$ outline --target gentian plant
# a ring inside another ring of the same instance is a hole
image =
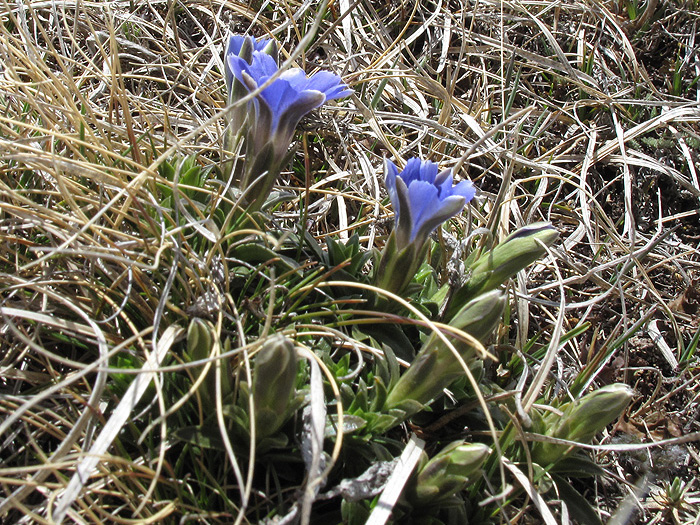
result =
[[[277,52],[274,44],[264,40],[257,41],[249,37],[231,36],[225,58],[227,88],[229,92],[229,103],[236,103],[249,94],[260,90],[254,98],[244,106],[244,110],[232,109],[229,125],[230,133],[239,133],[244,142],[245,164],[240,174],[235,177],[244,196],[244,202],[249,212],[259,210],[270,193],[280,171],[289,160],[288,153],[295,129],[301,118],[327,101],[345,97],[352,93],[337,75],[326,71],[320,71],[308,77],[302,69],[291,68],[281,72],[276,59]]]
[[[272,40],[263,38],[257,39],[253,37],[238,35],[231,35],[224,52],[224,58],[225,78],[228,96],[226,101],[230,106],[240,100],[248,94],[248,90],[234,75],[228,64],[228,57],[235,56],[249,63],[253,61],[253,52],[262,52],[268,55],[277,63],[278,57],[278,51],[276,43]],[[227,151],[231,151],[239,139],[243,137],[243,127],[246,123],[248,116],[248,104],[240,104],[234,106],[228,113],[227,131],[225,137],[224,147]],[[232,163],[228,162],[226,169],[231,170]]]
[[[475,197],[476,189],[471,181],[462,181],[453,186],[453,172],[449,168],[438,173],[438,165],[430,161],[413,158],[407,162],[404,170],[400,172],[394,163],[385,159],[385,182],[395,214],[395,227],[388,240],[382,253],[376,275],[377,285],[389,291],[399,294],[403,292],[424,260],[430,234],[444,222],[461,212],[465,205]]]
[[[386,523],[388,508],[394,523],[436,524],[495,523],[502,508],[517,508],[520,522],[529,521],[522,510],[533,500],[539,510],[575,512],[586,504],[565,478],[592,471],[580,449],[624,413],[635,395],[629,386],[614,384],[585,393],[597,373],[632,332],[599,346],[594,334],[585,353],[572,339],[589,328],[563,305],[572,278],[535,290],[520,286],[510,294],[508,280],[551,251],[559,233],[550,223],[538,222],[518,228],[499,242],[491,242],[495,233],[509,228],[497,203],[463,220],[466,230],[486,233],[456,240],[451,256],[429,238],[474,199],[477,189],[470,180],[454,181],[455,173],[423,158],[410,158],[402,170],[386,159],[383,173],[395,221],[381,253],[370,248],[381,225],[367,225],[376,202],[353,191],[334,219],[330,205],[312,214],[323,201],[309,202],[304,215],[270,207],[272,188],[288,161],[297,124],[311,110],[352,93],[339,76],[324,70],[313,74],[279,65],[277,43],[271,39],[234,35],[225,42],[226,129],[223,174],[203,152],[162,161],[151,184],[149,168],[133,179],[125,161],[104,167],[110,178],[123,175],[123,187],[74,169],[61,176],[80,194],[71,202],[50,176],[33,177],[35,168],[17,170],[15,154],[0,175],[0,222],[10,250],[0,257],[5,292],[1,302],[0,430],[5,428],[0,522],[21,522],[28,508],[43,521],[145,521],[228,523]],[[557,362],[586,363],[573,388],[566,384],[568,371],[548,383],[551,367]],[[54,224],[67,224],[83,232],[54,254],[48,242],[63,241]],[[330,134],[318,148],[341,158],[337,164],[352,169],[352,154],[334,144]],[[446,280],[436,261],[449,258],[465,271]],[[9,137],[21,144],[38,129],[21,121]],[[377,79],[370,69],[357,72],[366,98]],[[533,491],[547,492],[555,484],[557,505],[541,505]],[[324,185],[342,179],[313,173],[316,162],[305,162],[304,171]],[[543,304],[559,306],[559,316],[542,315],[534,298],[540,292]],[[49,468],[40,480],[31,471],[36,457]],[[580,523],[600,522],[593,511],[575,519]],[[108,241],[103,250],[89,250],[88,240]],[[36,266],[44,275],[30,280],[24,270]],[[82,220],[100,205],[99,223]],[[17,400],[36,391],[40,395],[21,407]],[[109,446],[125,457],[110,465]],[[19,477],[7,484],[8,461]],[[12,500],[16,507],[7,519],[2,507]],[[33,444],[42,442],[55,451],[49,456]],[[16,220],[44,218],[19,229]],[[41,345],[47,348],[36,360],[28,355]],[[57,222],[47,202],[67,218]],[[538,269],[529,282],[551,275]],[[147,141],[138,140],[128,146],[133,153]],[[319,24],[335,24],[330,17],[319,16]],[[72,270],[85,268],[85,283]],[[48,424],[49,436],[33,439]],[[63,415],[52,412],[63,405],[71,407]],[[575,259],[558,274],[575,270]],[[615,334],[617,329],[609,322],[603,331]],[[152,140],[154,158],[162,143]],[[418,438],[406,446],[407,431]],[[563,213],[547,200],[548,211]],[[37,198],[34,212],[24,206]],[[344,188],[323,190],[325,197]],[[535,206],[523,216],[537,216]]]

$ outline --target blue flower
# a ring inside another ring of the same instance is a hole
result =
[[[258,51],[263,51],[273,40],[266,38],[257,39],[254,37],[239,35],[231,35],[227,44],[225,55],[227,56],[231,54],[237,55],[241,55],[241,50],[246,40],[250,40],[253,50]]]
[[[224,148],[226,152],[241,151],[241,162],[230,160],[224,163],[223,172],[229,174],[241,194],[241,206],[250,213],[260,210],[270,194],[280,172],[290,159],[289,148],[296,127],[302,117],[328,100],[344,97],[352,92],[337,75],[324,71],[319,72],[309,77],[300,69],[294,68],[280,72],[277,57],[277,47],[273,40],[234,35],[229,37],[224,58],[229,107],[227,113],[227,127],[224,139]],[[240,101],[269,82],[252,100],[243,105]]]
[[[224,55],[226,63],[228,61],[228,57],[232,55],[240,57],[250,63],[253,57],[252,55],[253,51],[257,51],[264,52],[276,58],[277,51],[276,46],[273,40],[265,38],[257,39],[254,37],[239,35],[230,35]],[[227,90],[230,94],[234,77],[233,73],[230,68],[226,65],[225,70]]]
[[[292,68],[284,72],[260,93],[255,102],[255,140],[257,148],[262,148],[266,142],[271,141],[274,145],[276,155],[285,154],[291,141],[296,127],[302,117],[328,100],[344,97],[352,93],[337,75],[324,71],[318,72],[308,78],[302,69]],[[265,52],[254,50],[250,61],[236,54],[227,54],[227,65],[233,76],[250,92],[265,84],[279,69],[276,60]]]
[[[461,212],[464,207],[475,195],[476,189],[471,181],[463,181],[453,186],[452,170],[448,169],[438,173],[438,165],[430,161],[423,161],[418,158],[413,158],[408,161],[404,170],[400,173],[395,165],[388,159],[385,164],[385,181],[395,213],[396,249],[401,250],[411,243],[420,247],[426,242],[430,234],[445,221]]]

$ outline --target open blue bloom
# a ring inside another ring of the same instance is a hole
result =
[[[308,78],[302,69],[294,68],[285,71],[259,94],[255,102],[255,122],[256,148],[262,148],[269,140],[273,143],[276,155],[283,155],[287,151],[297,125],[303,116],[322,105],[325,101],[344,97],[352,93],[337,75],[324,71],[318,72]],[[233,76],[250,92],[265,84],[279,69],[276,60],[265,52],[254,50],[250,61],[234,53],[227,55],[227,65]]]
[[[229,57],[235,57],[247,63],[253,62],[253,53],[257,52],[267,54],[276,66],[278,52],[276,42],[267,38],[258,39],[249,36],[231,35],[228,40],[224,54],[225,76],[229,104],[235,103],[247,95],[249,91],[241,82],[237,80],[228,64]],[[227,115],[228,127],[225,135],[224,146],[227,151],[232,151],[237,140],[242,136],[249,135],[245,128],[246,123],[253,120],[249,114],[249,110],[254,109],[254,103],[243,105],[238,105],[230,109]],[[246,154],[255,155],[255,147],[251,144],[251,148],[246,148]],[[233,165],[230,161],[224,171],[229,172]],[[246,142],[253,143],[252,137]],[[239,181],[241,176],[235,176]]]
[[[397,248],[400,250],[412,243],[422,246],[433,231],[445,221],[458,214],[475,195],[476,189],[471,181],[463,181],[453,186],[452,170],[448,169],[439,173],[437,164],[417,158],[413,158],[408,161],[404,170],[400,174],[397,168],[391,161],[387,160],[385,166],[385,181],[395,213]]]
[[[252,55],[253,51],[264,52],[276,58],[277,53],[276,46],[273,40],[265,38],[257,39],[254,37],[239,35],[230,35],[225,51],[224,56],[226,62],[228,61],[228,57],[232,55],[240,57],[248,62],[252,62]],[[227,90],[231,94],[234,76],[230,68],[226,65],[225,71]]]
[[[389,160],[385,160],[385,181],[395,213],[395,227],[383,249],[375,275],[376,285],[399,295],[407,289],[424,260],[428,247],[427,241],[431,233],[445,221],[459,213],[475,195],[476,189],[471,181],[463,181],[453,186],[452,170],[448,169],[438,173],[437,163],[413,158],[408,161],[404,170],[400,174],[397,167]]]
[[[295,68],[279,72],[276,43],[272,40],[233,35],[229,38],[224,57],[229,107],[227,115],[228,124],[224,141],[224,150],[232,152],[238,149],[242,154],[239,161],[227,161],[224,165],[224,173],[230,173],[235,186],[241,193],[241,204],[249,213],[260,210],[270,194],[280,172],[290,159],[289,148],[296,127],[302,117],[326,101],[346,96],[352,92],[337,75],[322,70],[308,78],[303,70]],[[269,82],[252,100],[243,105],[240,101]]]

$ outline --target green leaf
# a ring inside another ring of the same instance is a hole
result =
[[[366,383],[360,378],[358,382],[357,392],[355,393],[355,397],[350,405],[347,410],[350,414],[358,410],[363,412],[367,411],[368,407],[368,393]]]
[[[376,434],[381,434],[392,428],[405,419],[405,412],[398,410],[394,410],[387,414],[375,414],[375,416],[372,420],[368,422],[367,429],[370,432]]]
[[[328,236],[326,242],[328,250],[328,260],[330,266],[337,266],[343,263],[346,259],[345,250],[343,245],[339,242],[338,242],[332,238],[334,237]]]
[[[407,361],[412,361],[415,356],[415,351],[412,343],[400,327],[393,324],[374,324],[370,325],[361,325],[362,332],[378,341],[381,345],[385,345],[389,347],[395,356]]]
[[[343,425],[342,434],[350,434],[362,429],[367,425],[367,420],[357,415],[347,414],[343,414]],[[325,437],[336,437],[339,421],[337,414],[331,414],[327,420],[324,433]]]
[[[549,471],[561,475],[570,476],[578,478],[598,476],[603,476],[606,472],[586,455],[578,454],[574,454],[560,461]]]
[[[265,246],[259,243],[252,242],[236,246],[232,251],[233,257],[251,264],[256,264],[265,263],[273,259],[277,259],[276,266],[284,270],[293,270],[298,268],[298,264],[291,258],[284,256]]]
[[[352,387],[352,386],[346,383],[342,383],[339,385],[340,397],[341,401],[344,407],[349,407],[353,402],[355,398],[355,392]]]
[[[562,477],[552,473],[552,478],[556,485],[560,497],[566,504],[570,514],[577,522],[589,525],[602,525],[600,518],[593,508],[571,485],[569,481]]]
[[[364,525],[369,518],[370,513],[365,503],[361,501],[359,502],[351,502],[343,499],[341,505],[342,523],[349,525]]]
[[[376,376],[374,378],[374,387],[370,410],[375,411],[381,410],[384,406],[387,396],[387,389],[384,383],[380,377]]]
[[[219,431],[213,432],[205,427],[199,426],[190,426],[175,430],[174,436],[178,439],[202,448],[215,450],[224,451],[225,447]]]

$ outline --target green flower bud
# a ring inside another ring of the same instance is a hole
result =
[[[209,321],[194,317],[190,322],[187,332],[187,345],[186,358],[190,361],[197,361],[211,358],[214,344],[218,342],[218,334],[214,325]],[[216,380],[217,366],[216,362],[212,362],[208,369],[206,364],[193,369],[195,378],[206,370],[207,374],[200,391],[204,404],[208,405],[214,400],[216,393]],[[231,381],[231,370],[229,361],[222,361],[219,367],[220,371],[221,393],[222,399],[226,399],[232,392]],[[230,350],[230,341],[226,340],[224,344],[224,351]]]
[[[197,361],[210,358],[214,342],[217,336],[215,328],[211,322],[198,318],[193,318],[190,322],[187,332],[187,356],[190,361]],[[207,375],[199,392],[202,397],[205,404],[209,404],[214,399],[215,393],[215,378],[212,364],[207,371]],[[195,377],[206,370],[206,365],[193,369]]]
[[[476,473],[490,453],[490,447],[480,443],[466,443],[462,441],[456,441],[446,447],[430,460],[424,454],[417,473],[408,484],[403,497],[415,507],[432,505],[450,497],[467,486],[469,479]]]
[[[497,288],[510,278],[546,253],[542,245],[550,246],[556,242],[559,235],[555,228],[549,223],[539,222],[521,228],[509,236],[492,250],[482,254],[469,268],[468,281],[454,295],[451,302],[450,314],[466,301],[478,295]]]
[[[193,318],[188,326],[187,335],[187,353],[191,361],[196,361],[206,359],[210,357],[213,344],[215,328],[211,322],[198,318]]]
[[[401,376],[388,395],[385,407],[389,409],[399,408],[405,411],[407,417],[416,412],[416,408],[427,404],[439,396],[450,384],[464,373],[462,367],[450,349],[437,334],[432,334],[428,339],[406,372]],[[489,337],[501,318],[505,305],[505,299],[502,292],[495,290],[478,297],[466,304],[453,319],[450,325],[471,335],[481,343]],[[469,367],[476,353],[476,347],[470,342],[452,339],[453,346]]]
[[[274,434],[284,423],[288,419],[290,403],[294,394],[297,371],[297,358],[293,342],[282,334],[275,334],[268,338],[255,358],[252,393],[254,401],[256,429],[256,438],[261,439]]]
[[[544,426],[543,433],[548,436],[587,444],[609,424],[618,419],[630,402],[633,396],[632,388],[624,384],[613,384],[605,386],[561,407],[564,416],[549,414],[542,419]],[[532,454],[533,460],[542,466],[546,466],[554,463],[569,453],[571,446],[542,442],[535,442],[533,446]]]

